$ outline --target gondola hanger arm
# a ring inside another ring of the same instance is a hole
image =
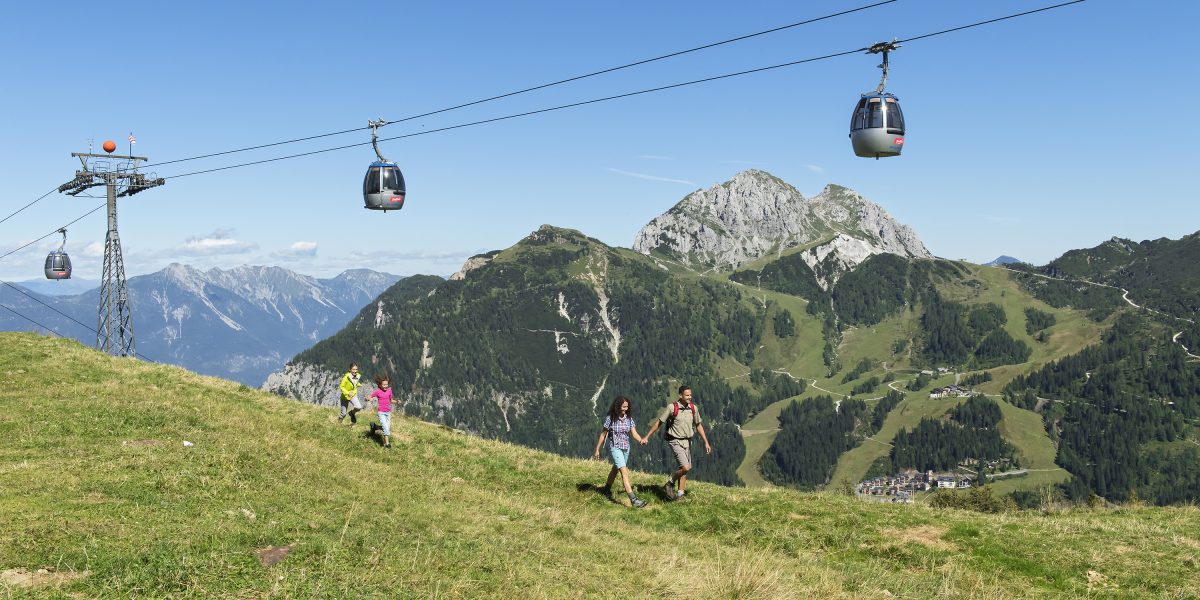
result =
[[[889,42],[878,42],[865,49],[866,53],[875,54],[882,54],[883,58],[882,62],[878,67],[882,69],[882,75],[881,80],[876,89],[876,94],[882,94],[885,88],[889,70],[888,53],[901,47],[896,38]]]
[[[379,120],[369,120],[368,124],[372,131],[372,145],[377,156],[380,162],[390,162],[382,156],[377,141],[377,132],[378,128],[388,125],[390,123],[381,117]]]

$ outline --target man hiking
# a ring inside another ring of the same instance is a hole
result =
[[[692,389],[684,384],[678,388],[678,398],[662,410],[641,443],[646,444],[650,438],[659,428],[661,424],[664,428],[664,436],[672,453],[676,469],[664,485],[668,499],[681,499],[685,496],[686,477],[692,466],[690,446],[693,435],[698,432],[704,442],[706,454],[711,454],[712,450],[701,421],[697,405],[692,402]]]

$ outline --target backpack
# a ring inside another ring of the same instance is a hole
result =
[[[672,438],[668,433],[672,426],[679,412],[678,400],[672,403],[672,413],[668,418],[664,425],[663,432],[663,438],[667,440],[676,439],[684,439],[682,438]],[[689,407],[692,413],[694,424],[697,417],[696,404],[695,402],[690,402]]]

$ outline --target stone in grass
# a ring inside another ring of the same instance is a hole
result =
[[[283,560],[291,551],[293,545],[287,545],[283,546],[274,546],[257,549],[255,552],[258,559],[264,567],[269,567]]]

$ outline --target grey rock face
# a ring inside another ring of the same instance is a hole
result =
[[[282,370],[270,374],[260,389],[317,405],[336,406],[340,398],[338,386],[343,375],[303,363],[296,364],[287,364]]]
[[[914,258],[931,258],[931,254],[911,228],[898,222],[882,208],[847,188],[830,184],[813,199],[807,199],[793,187],[766,172],[750,170],[738,174],[730,181],[690,194],[665,214],[655,218],[638,232],[633,247],[636,251],[675,260],[694,268],[730,270],[772,253],[777,255],[790,248],[807,245],[827,239],[830,244],[843,235],[864,241],[869,248],[842,240],[839,245],[854,248],[853,257],[847,257],[849,269],[871,254],[886,252]]]

